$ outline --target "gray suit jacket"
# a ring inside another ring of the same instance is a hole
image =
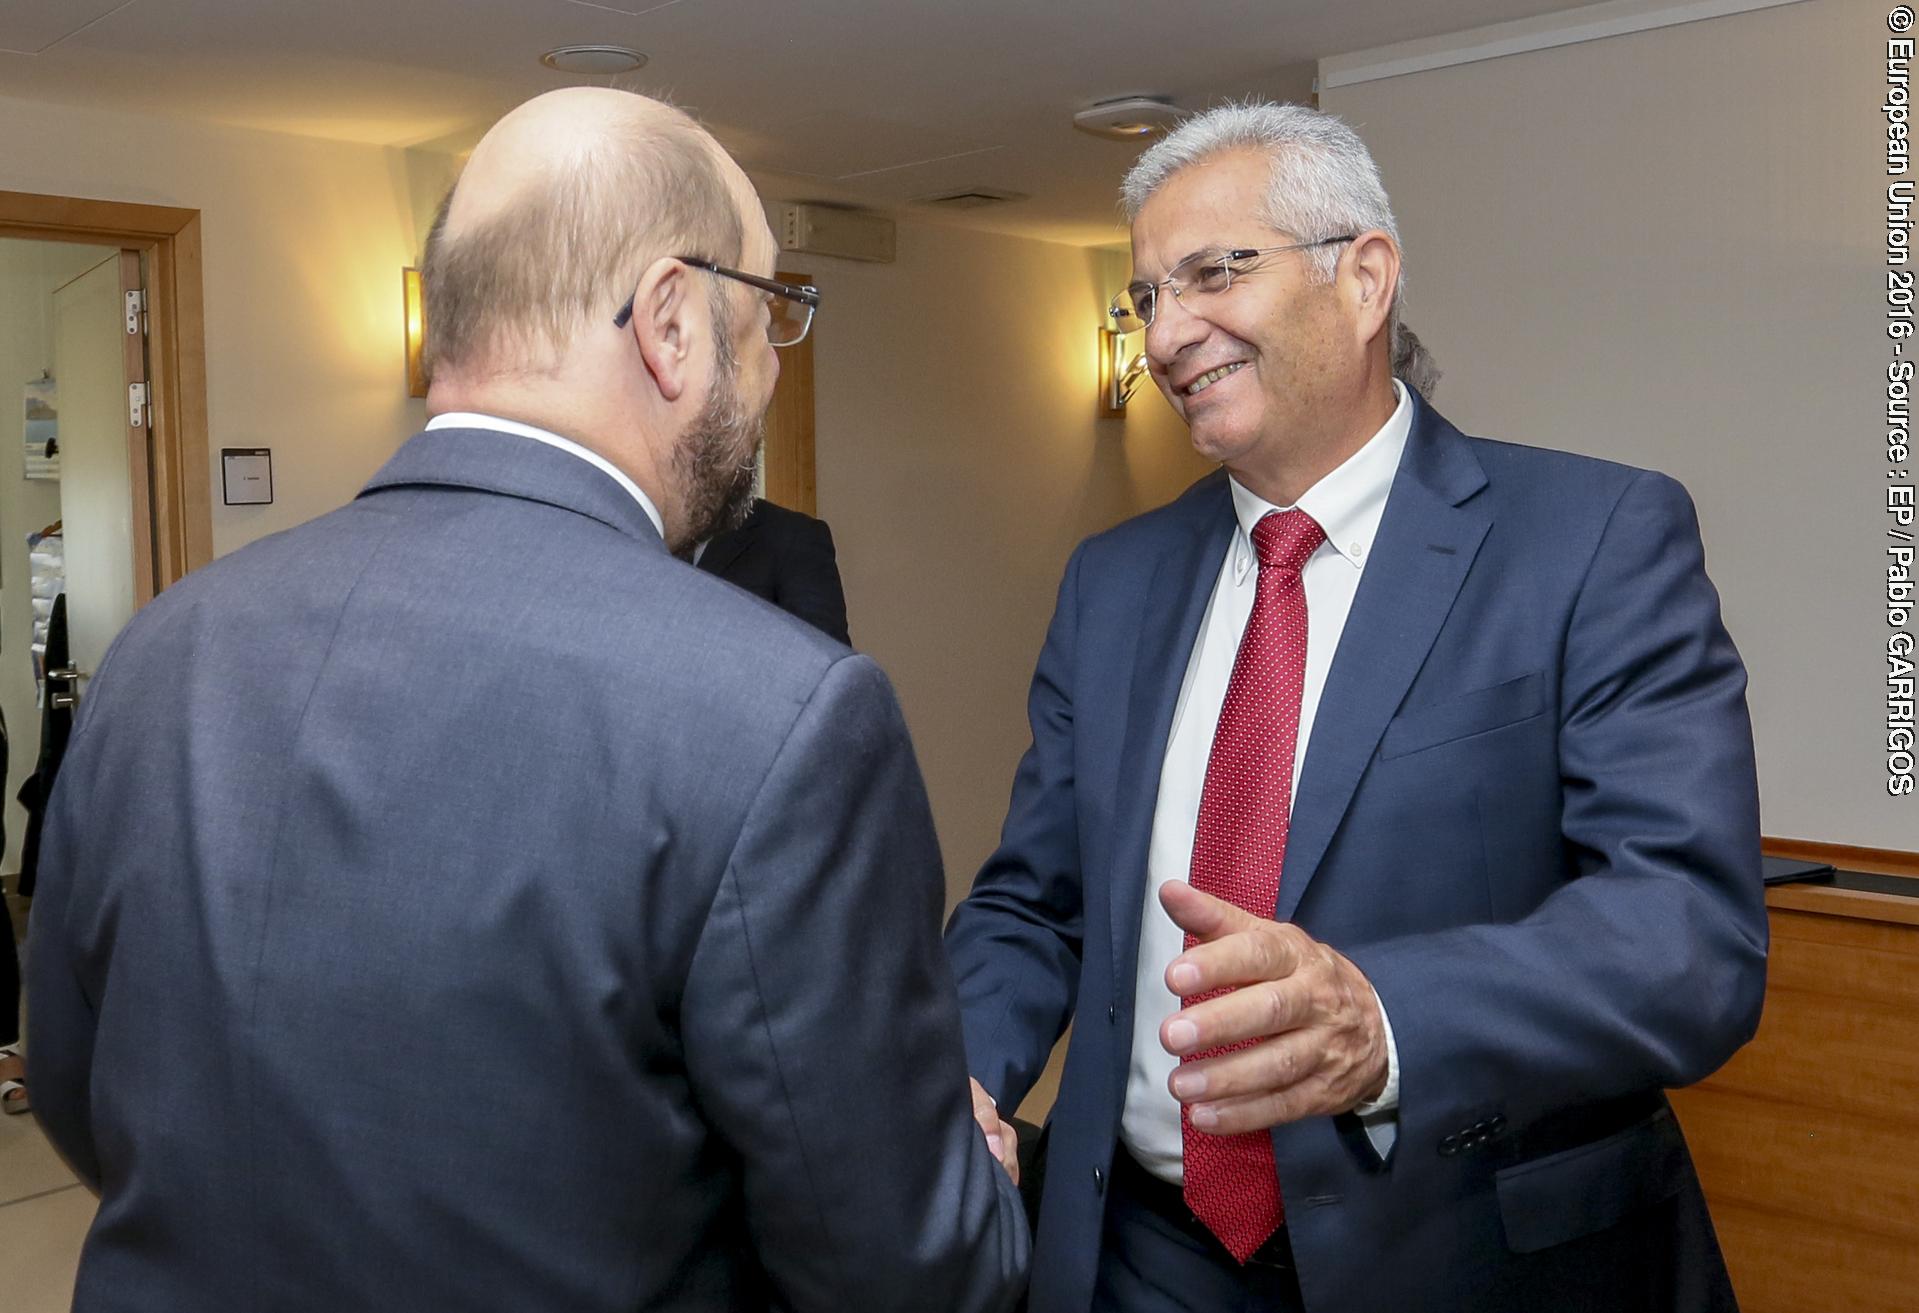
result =
[[[35,1106],[53,1140],[103,1198],[80,1263],[77,1309],[850,1310],[1001,1307],[1015,1295],[1028,1255],[1021,1206],[971,1120],[954,991],[938,938],[942,883],[927,798],[894,697],[874,664],[667,554],[641,508],[604,473],[560,450],[486,430],[435,430],[412,438],[352,505],[222,558],[145,608],[108,654],[83,709],[54,798],[30,954]]]

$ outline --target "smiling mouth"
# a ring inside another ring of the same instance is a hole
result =
[[[1183,395],[1187,397],[1196,396],[1217,382],[1244,367],[1247,362],[1241,361],[1219,367],[1201,375],[1183,389]]]

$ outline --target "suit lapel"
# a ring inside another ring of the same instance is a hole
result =
[[[751,542],[751,534],[745,527],[714,537],[700,555],[698,565],[700,569],[723,577],[726,571],[745,551]]]
[[[1456,598],[1492,521],[1485,507],[1464,505],[1487,481],[1459,432],[1424,404],[1417,404],[1412,430],[1374,544],[1321,695],[1295,799],[1275,918],[1288,921],[1295,913],[1332,840],[1383,733],[1424,662]]]
[[[1232,504],[1225,476],[1221,472],[1187,495],[1171,541],[1159,553],[1138,614],[1142,620],[1128,687],[1119,790],[1115,813],[1120,831],[1115,841],[1109,901],[1110,906],[1115,1000],[1131,1008],[1149,849],[1160,776],[1173,716],[1194,643],[1234,529]]]
[[[727,568],[734,563],[754,540],[764,518],[763,501],[756,501],[746,521],[737,529],[715,535],[700,555],[698,565],[701,569],[722,577]]]

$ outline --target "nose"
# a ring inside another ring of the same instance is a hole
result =
[[[1162,294],[1156,301],[1153,320],[1145,330],[1146,353],[1153,365],[1162,370],[1170,365],[1180,352],[1202,340],[1208,330],[1206,322],[1189,311],[1181,299],[1172,295]]]

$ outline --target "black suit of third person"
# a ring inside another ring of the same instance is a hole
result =
[[[831,533],[826,522],[759,498],[741,528],[711,538],[697,559],[698,567],[739,586],[805,621],[841,643],[850,644],[845,602]]]

